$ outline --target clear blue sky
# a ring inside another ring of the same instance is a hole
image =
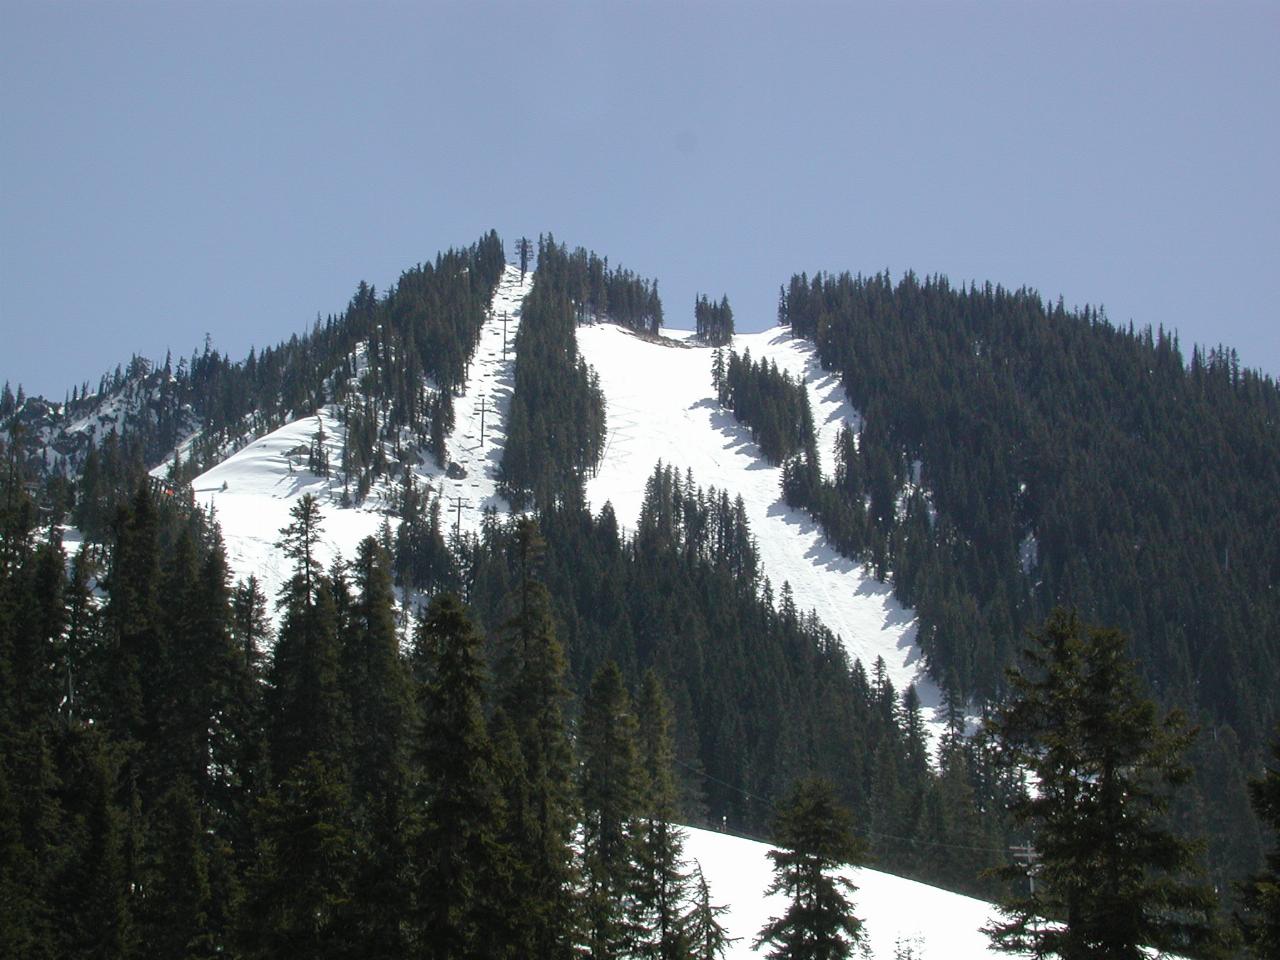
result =
[[[659,280],[670,326],[690,326],[695,293],[729,294],[741,330],[772,324],[778,286],[799,270],[905,271],[1033,286],[1070,304],[1102,303],[1113,320],[1178,328],[1186,352],[1193,341],[1236,345],[1245,364],[1280,374],[1280,186],[1280,4],[991,4],[582,4],[73,3],[0,1],[0,377],[53,396],[138,354],[190,353],[205,337],[234,358],[306,328],[317,313],[341,310],[362,277],[382,288],[404,268],[495,227],[506,239],[547,230]]]

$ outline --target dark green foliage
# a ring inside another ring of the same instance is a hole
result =
[[[400,493],[400,522],[395,535],[393,568],[397,585],[403,589],[419,591],[430,597],[442,589],[449,589],[452,581],[453,565],[442,531],[440,497],[431,498],[417,485],[411,471],[407,471]]]
[[[723,296],[718,304],[711,301],[704,295],[699,295],[695,304],[695,333],[701,339],[712,346],[721,346],[728,343],[732,338],[734,333],[733,314],[727,296]]]
[[[403,765],[404,666],[399,662],[386,559],[372,540],[363,544],[353,564],[321,569],[315,549],[323,538],[318,500],[300,499],[282,538],[295,572],[280,596],[281,630],[263,679],[260,646],[268,636],[264,598],[253,580],[229,589],[221,545],[202,517],[145,485],[119,514],[112,549],[87,546],[65,580],[57,547],[18,529],[11,573],[0,582],[0,680],[12,691],[18,673],[40,680],[0,703],[6,738],[0,790],[0,840],[10,852],[0,878],[22,923],[6,934],[51,956],[124,955],[144,943],[165,954],[399,956],[428,942],[422,904],[448,905],[416,892],[446,840],[411,840],[415,806],[429,830],[445,786],[466,778],[433,774],[453,760]],[[765,830],[770,799],[811,764],[837,772],[841,793],[861,810],[872,797],[870,743],[912,743],[912,712],[849,666],[836,639],[762,580],[743,505],[661,467],[652,477],[639,531],[624,540],[610,508],[593,518],[579,506],[562,506],[541,517],[552,541],[543,546],[533,522],[485,520],[480,537],[456,537],[449,579],[465,585],[485,623],[505,625],[491,635],[501,680],[486,705],[482,682],[438,682],[443,663],[419,648],[412,671],[442,698],[473,690],[471,714],[490,735],[488,787],[456,806],[494,838],[497,867],[474,870],[468,901],[483,956],[565,956],[586,941],[582,878],[599,869],[577,857],[570,839],[580,820],[570,726],[576,692],[611,657],[634,683],[646,668],[639,730],[626,710],[606,709],[578,728],[583,747],[629,726],[635,739],[636,796],[597,801],[631,853],[610,863],[619,902],[601,950],[671,958],[719,942],[709,893],[700,908],[687,899],[675,818],[722,818],[736,829]],[[430,735],[440,750],[466,745],[451,720]],[[593,767],[626,755],[625,749],[593,748]],[[123,658],[121,639],[152,654]],[[474,634],[466,645],[477,664],[483,646]],[[489,792],[498,800],[488,812],[474,797]],[[937,790],[927,773],[911,789]],[[474,836],[477,828],[461,827],[447,838]]]
[[[620,268],[609,269],[608,260],[580,247],[570,252],[564,244],[557,245],[549,234],[540,238],[537,249],[538,271],[535,283],[543,283],[557,290],[571,301],[575,320],[580,323],[606,321],[624,326],[641,333],[657,335],[663,323],[663,311],[656,280],[646,280],[628,270]]]
[[[314,550],[322,529],[316,498],[306,495],[290,510],[294,521],[282,531],[281,548],[296,562],[293,575],[281,594],[282,622],[268,675],[267,708],[267,729],[273,781],[280,782],[311,753],[318,753],[331,764],[346,764],[350,756],[350,709],[340,683],[339,612],[336,601],[345,591],[337,592],[331,579],[321,574]]]
[[[1164,819],[1172,791],[1191,775],[1182,758],[1193,736],[1175,713],[1159,719],[1125,653],[1125,637],[1115,630],[1085,629],[1074,615],[1057,610],[1033,639],[1022,673],[1010,675],[1013,696],[991,722],[991,730],[1003,749],[1005,762],[1027,768],[1037,787],[1014,804],[1014,816],[1029,830],[1039,855],[1034,893],[1007,899],[1001,906],[1007,919],[987,930],[998,949],[1063,957],[1138,960],[1144,946],[1184,953],[1204,953],[1214,947],[1216,898],[1210,887],[1187,879],[1194,871],[1194,846],[1171,832]],[[1019,867],[1006,869],[1015,878]]]
[[[210,881],[208,832],[189,781],[181,776],[162,797],[147,836],[147,874],[137,896],[136,918],[141,942],[146,944],[148,955],[167,960],[204,960],[218,956],[226,946],[218,942],[218,933],[226,930],[215,915],[214,892]]]
[[[642,805],[642,777],[637,755],[637,725],[619,667],[612,660],[599,669],[584,701],[579,741],[582,812],[585,940],[592,957],[602,960],[624,956],[642,931],[633,914],[631,899],[637,883],[636,864],[640,848],[637,819]]]
[[[714,914],[699,913],[699,925],[690,932],[687,916],[690,878],[682,858],[683,833],[676,821],[679,814],[679,797],[676,777],[672,708],[657,673],[651,669],[645,672],[637,702],[638,728],[638,760],[643,784],[634,858],[636,874],[633,898],[635,921],[640,930],[633,950],[638,956],[670,960],[688,957],[696,943],[705,944],[713,935]],[[714,909],[699,902],[694,905],[694,911]]]
[[[521,282],[523,283],[530,264],[530,259],[532,252],[532,246],[527,237],[522,237],[518,243],[518,253],[521,275]]]
[[[234,659],[228,657],[227,698],[224,704],[224,726],[229,767],[225,768],[226,797],[219,805],[229,811],[219,832],[230,848],[241,873],[252,856],[251,810],[256,797],[263,789],[268,779],[265,730],[266,718],[263,691],[264,668],[262,649],[271,634],[266,612],[266,599],[255,577],[250,576],[248,580],[236,585],[231,595],[230,636],[235,652]]]
[[[767,361],[753,362],[747,350],[740,356],[730,350],[726,370],[718,388],[719,401],[733,411],[739,420],[750,427],[753,439],[770,463],[779,464],[796,454],[805,453],[809,462],[816,465],[815,431],[807,392],[803,380],[793,380],[788,373],[780,373],[776,365]]]
[[[1271,832],[1271,847],[1267,856],[1266,869],[1248,880],[1244,888],[1243,902],[1244,910],[1240,923],[1246,943],[1252,954],[1260,960],[1280,956],[1280,730],[1271,746],[1271,760],[1260,776],[1249,783],[1252,799],[1260,819],[1267,824]]]
[[[364,817],[377,817],[371,805],[404,789],[406,738],[414,718],[408,670],[400,655],[396,629],[388,558],[375,539],[369,536],[360,542],[354,567],[356,592],[350,624],[344,635],[341,661],[342,684],[351,712],[353,758],[352,769],[353,790]]]
[[[575,330],[578,315],[584,307],[573,266],[577,262],[548,239],[539,247],[539,269],[532,290],[524,300],[516,343],[515,383],[507,423],[507,436],[500,468],[500,489],[515,509],[549,506],[560,500],[581,501],[583,480],[597,467],[604,450],[606,425],[604,398],[595,374],[577,353]]]
[[[501,737],[509,751],[500,761],[505,774],[503,792],[508,814],[504,838],[515,854],[516,891],[509,907],[515,950],[520,955],[558,958],[571,957],[576,938],[575,865],[570,841],[578,818],[573,789],[573,758],[564,711],[570,693],[565,685],[565,657],[557,636],[547,589],[536,577],[543,545],[536,522],[526,518],[516,521],[514,535],[519,587],[514,599],[515,611],[504,627],[500,706],[513,734]]]
[[[131,910],[128,855],[129,830],[124,813],[115,801],[119,763],[101,734],[89,730],[73,735],[66,748],[66,782],[69,788],[63,794],[68,819],[65,828],[72,849],[49,899],[57,920],[53,927],[56,939],[55,956],[101,960],[122,960],[140,954]]]
[[[414,916],[415,942],[422,955],[435,958],[502,957],[515,955],[513,937],[523,918],[514,915],[518,896],[512,851],[503,838],[505,815],[497,760],[485,719],[486,679],[481,640],[460,602],[450,593],[435,598],[417,628],[414,658],[424,665],[429,679],[420,687],[422,727],[415,753],[420,776],[415,792],[416,807],[423,820],[415,835]]]
[[[289,774],[260,801],[255,812],[256,856],[247,878],[248,895],[241,916],[241,940],[249,957],[303,956],[317,958],[343,957],[351,945],[349,939],[356,933],[345,920],[353,893],[353,850],[355,839],[349,820],[351,796],[340,772],[315,751],[291,766]]]
[[[115,523],[115,543],[107,579],[110,601],[106,608],[107,644],[104,652],[108,666],[102,673],[106,686],[102,702],[109,731],[117,738],[142,743],[152,742],[157,732],[163,677],[158,589],[160,584],[157,517],[148,486],[140,485],[130,505],[119,509]]]
[[[1260,757],[1266,734],[1280,718],[1278,628],[1280,621],[1280,498],[1280,394],[1273,379],[1241,368],[1232,351],[1195,349],[1185,364],[1175,335],[1115,327],[1096,308],[1069,311],[1030,292],[986,285],[954,288],[942,276],[922,279],[908,272],[896,286],[887,276],[794,276],[780,301],[780,320],[816,343],[824,368],[838,372],[862,421],[839,439],[837,474],[812,489],[788,489],[788,500],[812,510],[836,548],[868,563],[919,616],[918,638],[933,677],[961,701],[993,703],[1005,694],[1003,668],[1013,660],[1021,636],[1061,603],[1127,631],[1145,679],[1162,703],[1236,734],[1239,752],[1196,750],[1196,791],[1213,821],[1208,860],[1220,888],[1257,867],[1257,832],[1234,786]]]
[[[610,506],[593,518],[580,505],[543,512],[539,521],[547,539],[543,568],[576,692],[585,697],[588,680],[611,658],[633,684],[651,667],[671,694],[679,819],[762,835],[771,827],[771,801],[782,796],[797,776],[811,769],[827,772],[861,823],[871,823],[874,852],[883,867],[927,880],[942,877],[965,891],[990,894],[993,886],[966,865],[985,858],[964,848],[973,843],[976,812],[928,818],[913,811],[941,810],[944,781],[931,771],[897,760],[910,748],[918,759],[923,749],[901,725],[912,719],[887,681],[872,686],[862,665],[850,663],[840,642],[815,619],[784,601],[780,609],[758,571],[759,562],[743,506],[721,492],[700,490],[691,479],[660,465],[649,479],[636,534],[623,539]],[[464,543],[462,579],[471,585],[470,603],[483,623],[502,623],[514,585],[522,582],[519,526],[494,522],[479,539]],[[965,740],[957,749],[966,756],[945,788],[984,810],[982,846],[1004,850],[1003,800],[1010,788],[1008,772],[995,769],[980,747]],[[882,755],[893,771],[891,795],[882,796],[876,760]],[[880,807],[893,813],[880,822],[872,814]]]
[[[357,868],[355,810],[351,784],[352,732],[350,705],[341,682],[340,629],[345,623],[338,606],[348,604],[345,586],[320,572],[314,549],[322,531],[318,506],[313,497],[303,496],[291,511],[292,522],[282,533],[281,547],[295,562],[294,574],[280,596],[283,619],[270,667],[266,719],[271,775],[254,811],[255,858],[247,879],[248,894],[242,920],[242,939],[253,956],[276,956],[288,951],[314,957],[341,956],[348,938],[356,936],[365,916],[352,923],[350,901]]]
[[[778,847],[767,854],[774,864],[774,878],[766,892],[784,894],[790,901],[784,916],[770,919],[752,945],[757,949],[769,943],[773,948],[768,955],[773,960],[835,960],[848,957],[864,936],[847,895],[857,890],[849,881],[833,874],[842,867],[860,862],[865,856],[865,847],[854,837],[850,815],[838,802],[830,784],[814,778],[799,781],[779,808],[773,838]]]
[[[721,960],[729,946],[740,938],[729,938],[726,928],[719,922],[719,918],[729,908],[713,904],[709,887],[700,865],[695,863],[693,875],[693,903],[684,920],[684,930],[690,946],[690,956],[696,960]]]
[[[357,838],[355,896],[345,916],[366,956],[389,957],[404,955],[408,941],[405,919],[412,899],[406,826],[410,819],[408,796],[410,785],[409,745],[415,714],[408,667],[401,657],[395,623],[388,557],[372,536],[360,542],[354,568],[356,592],[343,642],[340,675],[351,716],[351,754],[352,818]]]

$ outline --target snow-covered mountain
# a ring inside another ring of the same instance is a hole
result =
[[[897,690],[914,683],[927,709],[940,701],[919,660],[913,613],[899,606],[886,586],[834,551],[809,517],[783,503],[779,469],[769,464],[731,413],[720,406],[711,380],[712,350],[680,330],[654,340],[605,322],[578,328],[579,352],[598,373],[608,412],[608,445],[600,470],[586,485],[593,510],[610,501],[622,526],[635,528],[646,482],[658,461],[691,472],[697,483],[742,496],[765,573],[777,589],[789,582],[797,607],[814,612],[866,666],[881,657]],[[309,450],[320,441],[335,462],[343,446],[343,422],[335,407],[329,406],[253,441],[191,482],[196,501],[218,517],[234,575],[256,575],[270,597],[285,581],[288,565],[274,546],[294,504],[306,492],[319,497],[325,519],[321,561],[354,556],[359,540],[397,522],[390,514],[391,480],[375,486],[361,504],[344,506],[341,482],[309,471]],[[498,492],[497,479],[514,376],[514,343],[523,299],[534,281],[508,266],[496,293],[461,396],[454,399],[455,426],[447,441],[449,471],[425,455],[412,468],[419,483],[440,494],[449,508],[447,522],[475,531],[486,508],[505,514],[511,509]],[[984,956],[986,939],[977,931],[993,914],[989,904],[865,868],[848,872],[857,887],[857,915],[865,920],[874,956],[892,957],[900,946],[913,948],[913,956],[962,958]],[[687,857],[698,860],[711,883],[714,900],[731,908],[724,918],[733,937],[732,957],[751,957],[751,939],[780,905],[763,897],[770,870],[763,843],[693,828],[688,834]],[[828,459],[839,425],[858,416],[845,400],[838,379],[821,370],[808,343],[778,328],[734,338],[733,349],[769,360],[807,385],[823,457]],[[928,712],[935,734],[940,723]]]
[[[307,470],[308,451],[319,435],[331,461],[338,462],[346,429],[332,404],[309,416],[292,422],[251,443],[194,480],[191,485],[198,503],[215,513],[225,539],[229,562],[236,576],[256,575],[268,596],[274,596],[288,577],[288,566],[275,547],[280,531],[289,521],[289,510],[305,493],[316,495],[321,504],[325,528],[319,559],[327,565],[338,555],[351,559],[361,538],[378,533],[384,521],[395,523],[387,514],[389,485],[376,486],[360,505],[342,506],[342,483]],[[521,284],[519,268],[509,266],[495,294],[489,322],[485,323],[463,395],[454,401],[455,427],[447,440],[448,462],[457,478],[450,477],[431,457],[424,457],[412,468],[418,480],[429,488],[464,500],[460,521],[465,530],[476,530],[486,507],[504,511],[509,508],[497,492],[496,479],[513,382],[514,338],[519,326],[520,303],[533,284],[532,273]],[[164,463],[151,472],[162,477],[167,468]]]
[[[635,528],[646,482],[658,462],[689,470],[698,484],[742,496],[765,573],[776,589],[789,582],[799,610],[812,611],[868,669],[880,657],[896,690],[914,683],[936,734],[941,719],[931,715],[942,700],[919,659],[913,614],[893,598],[891,588],[830,547],[811,518],[782,501],[780,469],[768,463],[733,414],[719,405],[711,379],[712,350],[681,330],[654,340],[605,322],[577,329],[579,351],[599,375],[608,413],[608,441],[603,463],[586,488],[594,510],[611,501],[621,526]],[[360,507],[340,508],[341,485],[306,471],[307,448],[321,433],[334,461],[343,444],[343,426],[331,407],[285,426],[245,447],[191,483],[199,502],[217,512],[234,570],[255,573],[270,591],[284,582],[284,570],[272,547],[295,499],[310,491],[324,502],[328,556],[352,556],[360,538],[378,532],[388,489],[377,489]],[[460,519],[464,530],[477,530],[485,509],[511,510],[496,488],[512,385],[521,301],[532,285],[532,273],[521,284],[518,268],[509,267],[497,291],[463,393],[455,401],[456,425],[448,440],[448,460],[466,476],[450,477],[427,456],[413,467],[419,481],[441,493],[450,507],[450,524]],[[803,379],[809,391],[825,470],[831,472],[835,433],[858,415],[845,399],[837,377],[822,370],[809,343],[775,328],[734,338],[732,349],[775,362],[780,370]]]

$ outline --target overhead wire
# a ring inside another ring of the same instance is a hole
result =
[[[864,827],[855,827],[855,831],[868,839],[890,840],[914,845],[999,854],[1003,856],[1007,855],[1007,850],[1002,847],[984,846],[952,843],[944,841],[905,837],[874,831]],[[676,758],[675,762],[680,766],[697,775],[777,812],[777,804],[766,798],[757,795]],[[730,831],[726,828],[720,831],[760,842],[770,843],[771,841],[739,831]]]

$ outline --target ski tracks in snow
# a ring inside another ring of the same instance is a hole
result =
[[[462,394],[453,398],[456,425],[446,442],[448,459],[466,471],[465,478],[451,478],[432,461],[418,466],[418,475],[441,493],[444,517],[452,527],[460,517],[463,530],[478,531],[485,509],[492,508],[503,514],[511,510],[496,488],[514,384],[515,339],[520,323],[522,302],[532,287],[533,273],[527,273],[522,283],[519,268],[508,263],[497,288],[469,369],[469,375]]]

